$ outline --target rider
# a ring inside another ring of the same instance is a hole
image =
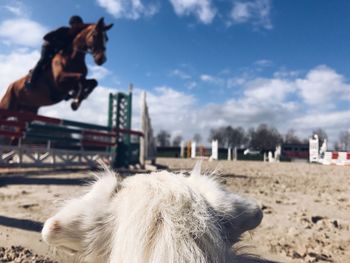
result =
[[[42,69],[50,63],[52,57],[59,51],[67,47],[71,44],[75,37],[83,28],[85,24],[80,16],[74,15],[69,19],[69,23],[70,27],[61,27],[55,30],[48,33],[43,37],[44,41],[41,52],[41,57],[34,68],[29,76],[28,80],[26,82],[26,87],[31,88],[33,83],[36,81]]]

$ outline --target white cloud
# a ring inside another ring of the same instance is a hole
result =
[[[240,77],[233,77],[227,80],[227,87],[230,89],[237,87],[243,86],[248,80],[248,79],[243,76],[238,76]]]
[[[291,79],[295,79],[301,75],[303,74],[300,71],[296,70],[287,70],[283,68],[274,73],[273,76],[275,78]]]
[[[88,65],[89,72],[88,78],[93,78],[97,80],[100,80],[111,74],[111,72],[106,68],[102,66],[92,65]]]
[[[4,8],[14,15],[16,16],[27,17],[29,16],[30,12],[27,6],[25,6],[22,2],[14,0],[14,1],[11,2],[11,4],[4,5]]]
[[[159,11],[159,6],[155,3],[145,5],[139,0],[132,0],[128,1],[122,0],[97,0],[98,5],[106,9],[106,11],[115,17],[118,18],[138,19],[144,16],[147,17],[153,16],[155,14]]]
[[[151,91],[147,91],[147,103],[149,107],[149,111],[153,128],[156,133],[163,129],[169,132],[174,136],[181,134],[185,136],[189,134],[193,135],[197,128],[195,117],[196,107],[196,100],[192,95],[174,90],[173,88],[162,86],[161,87],[157,87]],[[142,88],[135,88],[133,95],[133,127],[138,128],[141,122],[140,117],[140,95],[143,90]]]
[[[72,101],[63,101],[55,105],[40,108],[39,113],[46,116],[65,119],[78,121],[102,125],[107,125],[108,115],[108,101],[110,92],[114,93],[116,90],[106,87],[98,86],[89,96],[86,100],[83,101],[80,107],[77,111],[72,111],[70,105]]]
[[[23,18],[16,19],[11,19],[3,21],[0,25],[0,41],[11,45],[16,44],[31,47],[35,47],[41,44],[43,35],[47,32],[47,29],[43,26],[35,21]]]
[[[245,91],[244,93],[247,99],[251,100],[255,103],[267,104],[276,103],[283,103],[286,99],[289,94],[295,92],[296,88],[293,82],[290,82],[286,80],[280,79],[263,79],[259,78],[261,79],[256,79],[245,84]]]
[[[202,74],[201,76],[200,74],[200,80],[203,82],[210,84],[217,85],[217,86],[224,85],[225,82],[226,81],[221,78],[206,74]]]
[[[152,119],[152,124],[156,133],[163,128],[168,131],[173,135],[181,133],[185,139],[191,139],[194,133],[198,132],[202,134],[204,139],[208,136],[210,129],[225,125],[232,125],[236,126],[240,125],[246,128],[255,126],[263,122],[274,125],[280,128],[278,124],[286,125],[286,119],[293,119],[297,110],[298,106],[286,99],[288,93],[292,92],[289,84],[285,82],[283,87],[279,88],[279,81],[257,81],[249,85],[249,91],[240,98],[229,98],[223,103],[214,103],[198,106],[196,99],[193,95],[177,91],[169,87],[160,87],[148,93],[147,97],[149,106],[150,115]],[[281,89],[273,99],[263,94],[261,96],[254,94],[253,89],[259,93],[263,86],[269,90],[271,95],[276,88]],[[139,115],[139,108],[135,110],[135,114]]]
[[[241,126],[245,128],[254,127],[261,123],[267,123],[276,127],[285,129],[285,126],[281,128],[280,124],[286,124],[286,119],[292,119],[298,111],[299,107],[298,103],[289,100],[289,95],[295,92],[295,85],[287,81],[280,79],[268,79],[258,78],[253,80],[246,80],[242,81],[242,95],[233,97],[229,91],[227,91],[227,100],[220,104],[213,103],[205,106],[198,111],[198,123],[201,130],[207,130],[224,125]]]
[[[252,99],[259,99],[263,102],[265,101],[276,100],[280,101],[290,95],[297,97],[307,107],[311,107],[317,110],[334,108],[339,101],[345,101],[350,100],[350,84],[346,82],[344,76],[338,73],[333,69],[324,65],[320,65],[313,68],[304,74],[299,71],[280,70],[275,72],[271,78],[258,78],[255,73],[249,73],[249,71],[244,71],[242,75],[234,76],[226,75],[225,78],[221,75],[215,76],[204,74],[200,76],[201,81],[209,83],[218,87],[222,86],[222,83],[226,83],[228,88],[244,89],[244,95]]]
[[[234,2],[230,15],[230,24],[235,24],[250,23],[256,28],[272,29],[273,27],[270,16],[271,6],[271,0],[250,0],[248,1],[238,1]]]
[[[192,77],[187,73],[182,70],[178,69],[175,69],[170,72],[170,76],[173,76],[178,77],[185,80],[191,79]]]
[[[231,13],[231,17],[237,22],[240,23],[246,22],[251,18],[252,14],[249,9],[250,9],[250,3],[246,3],[238,2],[239,3],[235,3]]]
[[[273,64],[272,61],[265,59],[260,59],[262,60],[258,60],[254,62],[254,66],[255,65],[259,67],[268,67],[272,65]]]
[[[319,66],[311,70],[310,70],[304,79],[297,79],[296,83],[300,92],[300,94],[306,103],[312,106],[323,107],[335,107],[334,102],[345,95],[350,93],[350,85],[346,83],[344,77],[336,72],[332,69],[326,66]]]
[[[196,81],[191,81],[187,82],[184,84],[187,89],[191,90],[197,87],[198,85]]]
[[[214,77],[210,75],[204,74],[203,73],[200,77],[201,80],[205,82],[213,82],[214,81]]]
[[[174,8],[177,15],[182,16],[186,15],[187,16],[191,15],[195,15],[199,21],[205,24],[210,24],[213,20],[216,14],[216,10],[213,6],[211,0],[170,0],[170,1]]]
[[[299,71],[289,71],[277,72],[270,78],[259,78],[252,76],[244,76],[240,79],[228,75],[226,80],[221,76],[203,74],[199,76],[200,80],[211,84],[214,86],[223,84],[217,80],[224,82],[235,81],[235,85],[240,86],[241,94],[231,95],[230,90],[226,90],[227,98],[223,103],[214,103],[198,106],[195,98],[187,93],[181,93],[169,87],[154,91],[149,95],[151,99],[150,106],[151,117],[156,133],[161,129],[165,129],[172,133],[180,131],[184,138],[190,139],[194,133],[199,132],[206,138],[210,129],[226,125],[241,126],[245,128],[254,127],[261,123],[266,123],[275,127],[282,133],[293,127],[299,136],[306,137],[310,135],[312,130],[320,127],[325,129],[333,141],[337,138],[339,131],[348,129],[347,124],[350,120],[349,110],[344,111],[325,108],[322,114],[314,104],[310,105],[310,100],[308,96],[303,95],[307,86],[314,86],[323,81],[325,82],[317,91],[322,93],[323,88],[329,87],[331,81],[338,97],[326,94],[328,103],[335,104],[340,100],[339,94],[349,94],[348,85],[343,76],[328,67],[318,66],[310,70],[302,76]],[[313,101],[324,101],[324,96],[319,96]],[[168,94],[178,94],[172,97]]]
[[[7,54],[0,54],[0,98],[4,94],[9,84],[23,76],[27,74],[30,69],[34,66],[38,59],[39,59],[40,55],[38,51],[30,51],[26,49],[19,49]]]
[[[229,17],[228,25],[247,23],[252,24],[256,29],[259,28],[272,29],[273,27],[270,16],[271,8],[271,0],[234,0],[232,8]],[[106,10],[110,14],[117,18],[124,18],[136,20],[143,17],[149,17],[154,15],[160,11],[160,2],[156,0],[152,0],[145,4],[143,0],[96,0],[97,4]],[[215,1],[211,0],[169,0],[173,7],[175,12],[179,16],[195,16],[200,23],[207,24],[211,24],[216,16],[223,16],[224,10],[220,10],[215,4]]]
[[[285,129],[285,127],[280,127],[280,124],[287,118],[291,118],[293,115],[293,110],[295,106],[288,103],[269,103],[271,104],[256,103],[248,98],[245,97],[240,99],[231,99],[222,104],[212,104],[208,105],[198,112],[199,127],[203,130],[208,130],[224,125],[243,126],[241,127],[247,128],[254,127],[261,123],[266,123]]]
[[[175,123],[180,121],[185,123],[189,120],[186,117],[190,112],[194,110],[193,108],[195,104],[195,98],[192,96],[175,90],[169,87],[164,86],[153,89],[155,91],[150,92],[148,96],[148,102],[150,106],[150,111],[157,115],[157,117],[152,119],[157,119],[158,124],[164,126],[164,127],[172,125],[168,120],[172,120]]]
[[[299,130],[300,129],[313,129],[317,127],[321,127],[326,129],[337,130],[338,134],[341,129],[346,130],[344,123],[350,123],[350,110],[346,110],[344,111],[332,111],[325,113],[308,113],[293,120],[292,124],[297,126]]]
[[[302,115],[290,121],[289,125],[296,128],[300,133],[306,135],[310,135],[312,131],[318,128],[324,129],[327,133],[330,142],[335,142],[338,138],[340,132],[343,131],[349,130],[350,116],[350,109],[340,111],[332,111],[319,113],[311,112]]]
[[[343,76],[327,66],[319,66],[309,70],[302,78],[300,72],[296,71],[283,71],[283,74],[275,73],[272,78],[242,78],[240,81],[236,78],[229,78],[225,81],[235,81],[236,89],[240,85],[241,95],[230,96],[227,89],[227,100],[220,104],[213,103],[204,105],[200,108],[196,107],[192,112],[192,116],[197,122],[197,126],[202,132],[207,131],[214,127],[225,125],[243,126],[247,128],[256,126],[261,123],[265,123],[275,126],[283,133],[291,127],[298,131],[300,136],[306,137],[310,135],[312,130],[319,127],[324,128],[335,141],[340,130],[348,130],[347,124],[349,123],[349,108],[345,110],[336,109],[336,106],[342,101],[350,99],[350,90],[349,85]],[[215,80],[219,77],[208,75],[201,75],[200,80],[209,82],[215,86]],[[222,84],[216,83],[217,87]]]

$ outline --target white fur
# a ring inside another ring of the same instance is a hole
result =
[[[256,227],[262,221],[262,212],[256,202],[245,199],[229,192],[213,178],[206,176],[200,175],[200,170],[197,166],[189,177],[164,171],[148,174],[141,174],[129,177],[119,182],[115,176],[109,172],[97,180],[92,186],[90,191],[80,198],[69,201],[57,214],[47,220],[42,231],[43,239],[51,245],[72,251],[76,251],[84,262],[138,263],[149,262],[189,263],[194,262],[242,262],[234,253],[231,247],[243,232]]]

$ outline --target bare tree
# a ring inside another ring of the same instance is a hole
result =
[[[299,137],[295,134],[295,130],[293,129],[289,129],[286,134],[284,139],[284,143],[291,144],[301,144],[301,141]]]
[[[242,127],[238,127],[234,128],[228,127],[226,130],[227,142],[229,147],[239,147],[247,143],[248,141],[247,135],[245,131]]]
[[[309,144],[309,139],[305,138],[303,139],[302,139],[301,143],[304,144]]]
[[[281,134],[280,134],[276,128],[272,127],[270,127],[266,124],[260,124],[256,130],[252,129],[251,131],[250,129],[250,147],[255,148],[253,149],[265,150],[274,149],[277,145],[282,143],[283,139]]]
[[[212,129],[210,132],[209,141],[216,140],[218,140],[220,145],[224,146],[225,147],[239,147],[245,144],[247,144],[248,140],[248,138],[247,134],[243,128],[241,127],[237,127],[228,126],[224,127],[221,127],[216,129]]]
[[[175,136],[172,142],[172,146],[174,146],[179,147],[181,143],[182,140],[183,142],[183,137],[180,135],[176,135],[178,136]]]
[[[342,131],[341,133],[340,131],[339,138],[339,145],[341,150],[348,151],[350,148],[350,132],[348,131]]]
[[[195,133],[193,137],[193,141],[197,142],[195,143],[200,143],[202,141],[202,137],[199,133]]]
[[[312,133],[312,135],[318,134],[317,135],[319,139],[319,144],[322,145],[325,139],[328,140],[328,136],[325,130],[321,128],[316,128],[318,129],[314,129]]]
[[[210,132],[208,140],[210,143],[213,140],[218,140],[219,145],[224,145],[226,141],[225,140],[224,128],[222,126],[221,128],[211,129]]]
[[[333,146],[335,151],[341,151],[341,146],[340,148],[339,142],[335,142]]]
[[[158,147],[159,146],[170,146],[170,139],[171,135],[166,131],[165,130],[161,130],[156,137]]]

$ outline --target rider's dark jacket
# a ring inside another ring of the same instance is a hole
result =
[[[50,63],[51,59],[57,52],[66,48],[70,46],[76,36],[84,27],[79,28],[78,27],[76,31],[69,27],[61,27],[57,29],[46,34],[43,38],[45,41],[42,46],[41,53],[41,57],[32,71],[30,79],[27,82],[29,88],[32,82],[36,81],[43,67],[44,67]]]
[[[44,44],[49,45],[57,51],[65,48],[72,43],[73,40],[77,33],[78,32],[72,32],[71,28],[67,27],[61,27],[57,29],[46,34],[43,38],[46,42],[47,43]]]

